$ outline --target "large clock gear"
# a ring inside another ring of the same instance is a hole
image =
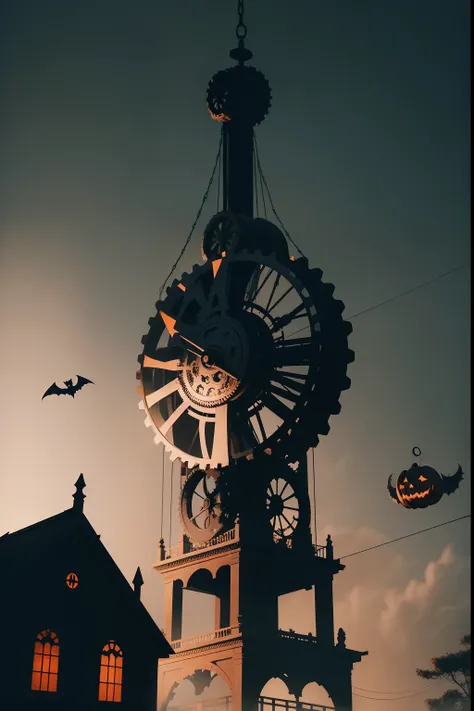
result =
[[[168,287],[166,298],[156,304],[157,314],[149,320],[150,330],[142,340],[144,348],[139,360],[143,399],[140,405],[146,412],[146,424],[155,431],[155,441],[164,445],[173,460],[178,457],[191,468],[223,467],[243,457],[250,459],[259,452],[278,456],[287,462],[294,462],[305,449],[318,444],[318,434],[327,434],[329,416],[340,411],[339,399],[342,391],[351,385],[345,370],[354,357],[346,342],[352,326],[341,318],[344,305],[332,297],[334,286],[321,282],[321,270],[309,269],[306,259],[279,259],[273,254],[243,250],[226,254],[198,266]]]

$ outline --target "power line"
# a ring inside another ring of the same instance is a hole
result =
[[[339,557],[339,559],[350,557],[396,542],[425,532],[430,531],[448,524],[462,520],[471,517],[471,513],[463,516],[438,524],[434,526],[411,533],[404,536],[381,543],[365,549],[348,554]]]
[[[352,320],[363,314],[381,307],[382,306],[392,302],[404,296],[414,292],[449,275],[466,267],[468,264],[463,264],[448,271],[438,275],[435,277],[405,291],[393,297],[387,299],[375,305],[358,312],[347,318],[347,320]]]
[[[357,697],[371,700],[384,701],[396,701],[412,697],[417,695],[421,693],[423,690],[422,690],[406,695],[403,696],[390,698],[374,697],[362,695],[353,692],[353,695]]]
[[[350,321],[362,315],[379,308],[409,294],[414,292],[447,276],[468,266],[467,264],[463,264],[448,271],[440,274],[407,290],[365,309],[350,316],[345,320]],[[308,326],[304,326],[293,333],[289,335],[289,339],[304,330]]]
[[[372,690],[359,687],[352,685],[352,688],[356,689],[359,691],[364,691],[369,693],[382,694],[405,694],[414,695],[420,693],[424,690],[430,688],[430,685],[425,685],[421,690],[414,692],[413,690],[407,691],[403,690],[395,691],[390,691]]]

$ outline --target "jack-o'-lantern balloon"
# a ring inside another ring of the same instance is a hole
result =
[[[414,462],[409,470],[403,470],[398,476],[394,487],[392,483],[392,474],[389,478],[387,488],[394,502],[402,504],[406,508],[410,509],[425,508],[437,504],[444,494],[451,494],[458,488],[463,475],[460,465],[453,476],[445,476],[439,473],[433,468],[425,465],[421,466]]]

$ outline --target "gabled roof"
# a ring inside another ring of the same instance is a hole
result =
[[[128,616],[156,647],[160,657],[166,657],[174,653],[171,647],[111,556],[79,506],[74,505],[72,508],[12,533],[7,533],[0,537],[0,564],[5,574],[9,564],[30,559],[36,559],[46,550],[49,554],[68,543],[74,541],[76,545],[87,545],[90,552],[99,564],[105,575],[113,580],[117,595],[123,600],[123,604],[128,606]]]

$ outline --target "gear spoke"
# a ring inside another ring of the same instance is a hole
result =
[[[149,408],[151,407],[167,397],[172,394],[178,391],[180,386],[180,381],[176,378],[157,390],[146,397],[146,402]]]

